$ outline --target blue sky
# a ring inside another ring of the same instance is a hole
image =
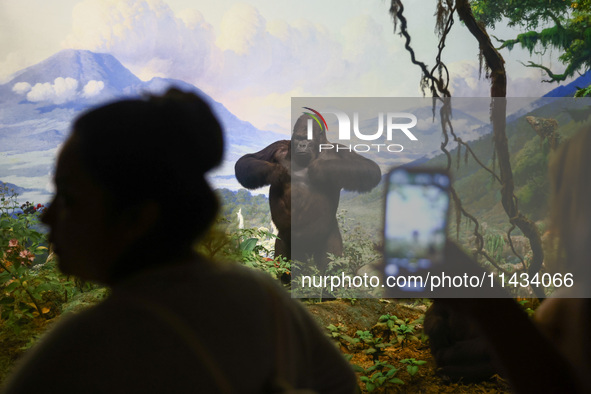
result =
[[[260,128],[289,134],[291,96],[342,96],[363,97],[386,96],[411,97],[421,96],[418,86],[419,72],[410,62],[401,37],[392,33],[393,27],[388,11],[389,2],[383,0],[297,1],[262,0],[245,2],[229,0],[51,0],[0,0],[0,83],[8,82],[12,73],[42,60],[64,48],[88,49],[93,51],[111,53],[144,81],[156,76],[181,79],[194,84],[228,107],[234,114]],[[452,78],[452,92],[455,96],[479,97],[488,95],[488,82],[478,78],[477,44],[460,22],[456,21],[444,53]],[[406,14],[418,57],[429,65],[433,64],[437,38],[434,31],[435,0],[406,0]],[[508,96],[540,96],[557,85],[542,84],[541,71],[526,68],[518,62],[530,59],[529,54],[518,49],[510,53],[504,50],[509,78]],[[533,59],[560,71],[561,66],[549,50],[543,58],[538,55]],[[495,36],[511,38],[516,32],[502,26],[494,31]]]

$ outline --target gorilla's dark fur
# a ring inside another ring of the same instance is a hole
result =
[[[235,173],[238,180],[245,188],[254,189],[270,184],[269,200],[272,218],[279,232],[275,247],[275,256],[281,255],[289,259],[305,261],[312,256],[320,272],[324,272],[328,261],[327,252],[342,256],[343,246],[336,216],[341,189],[363,192],[369,191],[377,185],[381,178],[380,168],[372,161],[346,149],[342,144],[337,153],[335,144],[333,149],[319,151],[320,144],[330,144],[323,129],[313,120],[313,140],[307,140],[308,119],[313,119],[308,115],[302,115],[295,124],[291,141],[283,140],[275,142],[258,152],[245,155],[238,160],[235,166]]]

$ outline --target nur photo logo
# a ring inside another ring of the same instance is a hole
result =
[[[346,112],[332,110],[330,111],[323,111],[324,114],[330,114],[335,116],[338,124],[338,142],[343,143],[349,142],[349,145],[327,144],[319,144],[319,151],[335,149],[336,151],[345,150],[359,152],[368,152],[372,150],[379,151],[386,151],[394,153],[400,152],[404,149],[402,145],[397,143],[391,143],[396,135],[404,135],[411,141],[418,141],[417,137],[409,130],[417,125],[418,120],[414,114],[405,112],[379,112],[377,115],[377,130],[362,130],[360,126],[361,120],[358,112],[352,112],[352,122],[350,117]],[[302,107],[312,112],[303,112],[312,118],[308,119],[307,128],[307,136],[308,140],[313,140],[313,133],[314,123],[317,123],[321,131],[325,133],[328,131],[328,125],[323,115],[318,111],[309,107]],[[385,139],[387,143],[374,143],[350,144],[352,137],[362,141],[375,141],[383,139],[385,132]]]

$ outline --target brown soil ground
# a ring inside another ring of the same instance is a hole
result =
[[[372,392],[383,393],[510,393],[508,385],[499,377],[477,384],[467,384],[450,382],[436,373],[436,367],[430,353],[427,340],[422,339],[408,342],[404,347],[397,345],[386,348],[383,355],[379,356],[379,360],[387,363],[398,369],[395,376],[405,384],[391,384],[377,388]],[[347,300],[338,300],[308,304],[307,308],[323,328],[331,324],[346,327],[345,333],[354,339],[358,330],[371,331],[381,315],[388,314],[412,321],[422,316],[428,307],[422,303],[409,300],[392,300],[363,299],[351,301]],[[56,319],[34,323],[26,327],[18,334],[14,333],[0,335],[0,347],[2,351],[0,359],[0,385],[16,360]],[[362,345],[347,346],[350,344],[340,342],[339,346],[344,353],[351,356],[351,363],[366,369],[373,365],[372,356],[363,353]],[[407,372],[407,365],[399,361],[408,358],[427,361],[424,365],[420,365],[417,373],[412,376]],[[415,327],[415,336],[422,338],[422,325],[418,323]],[[368,392],[364,383],[359,381],[362,392]],[[358,373],[359,378],[363,375]]]
[[[387,393],[511,393],[509,387],[505,381],[497,376],[488,381],[477,384],[471,383],[454,383],[437,374],[437,369],[429,349],[427,338],[411,341],[403,347],[399,345],[391,346],[385,349],[384,355],[380,356],[379,360],[394,366],[398,371],[395,376],[402,380],[405,384],[390,384],[384,387],[377,388],[371,392]],[[345,326],[347,335],[354,337],[357,330],[370,331],[381,315],[388,314],[412,321],[423,315],[427,308],[424,304],[411,300],[389,300],[365,299],[352,302],[346,300],[338,300],[308,305],[308,309],[323,328],[331,324]],[[363,353],[361,346],[347,346],[340,341],[339,345],[344,354],[352,354],[351,363],[366,369],[373,365],[372,357]],[[407,371],[407,365],[399,361],[408,358],[427,361],[424,365],[419,365],[418,372],[411,376]],[[422,325],[418,324],[415,327],[415,336],[422,338]],[[368,392],[363,382],[359,381],[362,392]],[[359,378],[363,375],[358,373]]]

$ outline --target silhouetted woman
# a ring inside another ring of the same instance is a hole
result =
[[[251,393],[277,391],[279,386],[337,393],[355,392],[356,378],[349,366],[302,307],[291,299],[268,278],[238,265],[213,263],[196,254],[193,249],[194,241],[209,228],[218,211],[218,202],[204,175],[222,161],[223,141],[221,128],[207,104],[195,95],[172,89],[162,96],[115,102],[87,112],[78,118],[60,153],[55,174],[56,195],[43,220],[50,228],[50,238],[63,273],[109,285],[113,292],[104,302],[73,316],[66,317],[27,355],[6,386],[6,393],[157,393],[228,392]]]

